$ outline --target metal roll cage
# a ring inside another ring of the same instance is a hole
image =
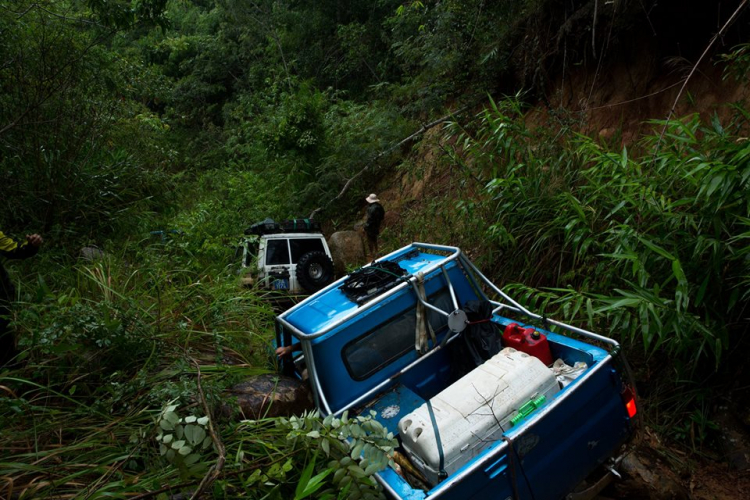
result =
[[[292,308],[278,316],[278,321],[299,340],[306,360],[310,380],[314,388],[313,393],[318,407],[323,414],[339,414],[358,405],[391,384],[394,380],[424,361],[458,337],[462,329],[451,329],[445,342],[435,345],[432,349],[391,377],[371,389],[360,397],[341,408],[335,410],[331,408],[322,390],[314,361],[311,340],[324,335],[398,293],[406,287],[411,286],[417,299],[428,309],[448,318],[461,309],[454,288],[445,266],[454,261],[461,267],[477,290],[478,294],[487,298],[493,306],[493,315],[505,310],[521,314],[533,320],[541,320],[546,325],[554,325],[564,330],[610,346],[610,354],[619,352],[619,343],[612,339],[532,312],[514,300],[488,279],[457,247],[414,242],[410,245],[382,257],[379,261],[407,253],[415,249],[430,250],[450,253],[445,258],[429,265],[418,273],[425,277],[440,268],[449,290],[454,309],[450,314],[429,303],[418,291],[417,286],[418,275],[410,275],[401,283],[382,294],[371,299],[358,308],[313,333],[305,333],[285,319],[291,312],[314,300],[314,296],[309,297]],[[486,285],[507,303],[489,299],[479,286],[479,282]],[[343,277],[317,293],[323,293],[340,285],[347,277]]]

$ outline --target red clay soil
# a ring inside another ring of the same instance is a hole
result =
[[[652,61],[645,59],[631,63],[626,61],[611,64],[605,72],[573,71],[561,77],[550,93],[550,107],[538,108],[530,114],[530,119],[536,121],[548,118],[551,110],[564,112],[581,121],[581,132],[591,136],[617,140],[620,146],[630,146],[644,135],[661,132],[661,127],[646,122],[666,119],[674,106],[673,119],[697,113],[706,121],[716,114],[724,124],[730,118],[732,111],[729,105],[733,103],[749,103],[750,91],[745,81],[738,81],[732,76],[724,77],[724,65],[717,65],[712,61],[704,61],[696,70],[682,90],[683,83],[693,67],[686,61],[675,58],[670,61]]]

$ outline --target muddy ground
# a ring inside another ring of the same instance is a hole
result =
[[[750,498],[750,474],[746,471],[739,471],[722,464],[696,457],[669,456],[665,453],[660,453],[650,447],[644,447],[637,450],[627,458],[622,468],[623,478],[615,482],[605,489],[597,498],[601,500],[612,499],[661,499],[730,500]]]

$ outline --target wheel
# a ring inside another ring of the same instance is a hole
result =
[[[332,260],[323,252],[319,251],[311,251],[301,256],[297,263],[296,272],[296,278],[300,285],[306,290],[310,292],[314,292],[319,290],[332,282],[334,277],[334,269]]]

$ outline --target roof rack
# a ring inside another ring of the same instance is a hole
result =
[[[256,223],[247,228],[244,232],[247,235],[256,235],[260,236],[270,234],[286,233],[290,232],[301,233],[317,233],[321,232],[321,224],[316,220],[304,218],[298,218],[286,220],[281,222],[277,222],[270,218],[267,218],[262,221]]]
[[[406,270],[400,267],[397,262],[391,261],[380,261],[359,269],[350,274],[341,286],[340,289],[350,300],[360,305],[366,302],[372,298],[385,292],[405,279],[408,279]]]

